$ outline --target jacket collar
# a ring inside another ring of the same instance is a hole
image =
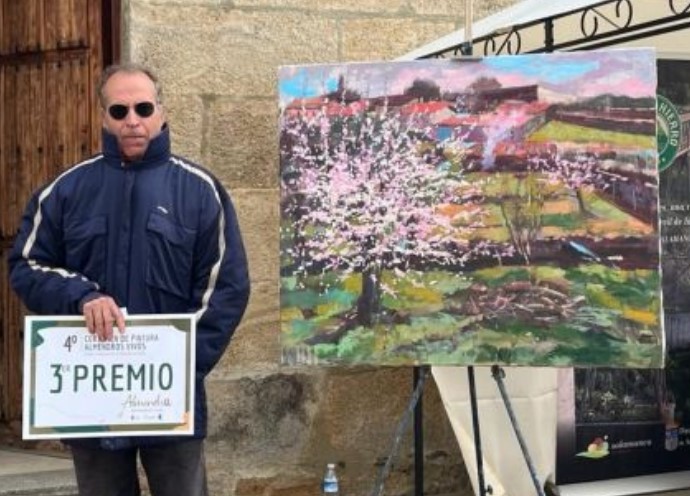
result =
[[[164,124],[160,134],[151,140],[143,158],[135,162],[129,163],[128,166],[133,166],[138,168],[143,167],[159,165],[168,161],[171,154],[169,126]],[[103,150],[103,154],[107,162],[118,167],[122,167],[123,162],[116,136],[109,132],[104,127],[102,131]]]

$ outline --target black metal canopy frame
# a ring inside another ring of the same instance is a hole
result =
[[[606,0],[585,7],[521,24],[509,26],[448,48],[425,55],[419,58],[453,58],[465,55],[511,55],[523,53],[542,53],[560,50],[586,50],[597,49],[686,29],[690,27],[690,0],[653,0],[654,12],[642,9],[640,0]],[[543,33],[542,40],[534,41],[534,31]]]

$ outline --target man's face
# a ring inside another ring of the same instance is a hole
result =
[[[144,73],[137,73],[117,72],[109,78],[103,89],[106,105],[103,111],[103,127],[116,137],[123,157],[125,161],[134,161],[143,157],[151,140],[160,133],[164,123],[164,111],[158,102],[154,83]]]

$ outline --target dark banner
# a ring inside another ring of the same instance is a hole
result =
[[[688,155],[690,132],[690,60],[658,60],[658,92],[657,133],[659,148],[660,192],[660,224],[666,345],[668,352],[667,367],[662,370],[581,369],[562,371],[559,383],[559,408],[556,481],[559,485],[656,474],[690,469],[690,159]]]

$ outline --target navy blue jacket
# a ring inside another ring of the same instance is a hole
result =
[[[123,165],[115,136],[103,131],[104,152],[73,166],[34,194],[27,207],[9,260],[11,285],[30,311],[38,314],[57,315],[79,315],[81,303],[101,294],[109,295],[130,314],[171,313],[193,313],[197,314],[195,437],[204,437],[206,432],[206,407],[204,378],[221,357],[242,317],[248,301],[249,283],[246,257],[234,208],[225,189],[207,170],[171,154],[169,130],[166,125],[160,134],[152,140],[143,159]],[[113,448],[183,439],[162,437],[158,438],[107,439],[100,445]]]

